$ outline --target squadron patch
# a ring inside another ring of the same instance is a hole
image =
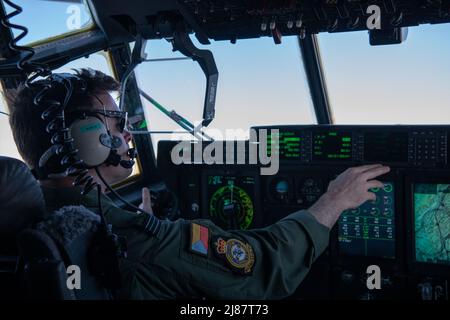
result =
[[[189,248],[191,252],[204,256],[208,256],[209,244],[209,229],[206,227],[192,222],[191,227],[191,237],[190,246]]]
[[[214,251],[217,256],[226,261],[227,265],[234,271],[240,274],[249,275],[252,273],[255,261],[254,251],[251,245],[240,240],[232,238],[228,239],[224,239],[220,237],[215,237],[213,242],[215,250]]]

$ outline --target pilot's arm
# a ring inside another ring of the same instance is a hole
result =
[[[123,293],[129,299],[188,298],[199,298],[203,297],[229,299],[243,299],[282,298],[292,294],[310,269],[312,263],[327,247],[329,236],[329,229],[320,223],[307,211],[299,211],[268,227],[249,231],[224,231],[208,220],[164,222],[157,238],[152,241],[146,241],[142,235],[138,236],[141,240],[133,238],[141,244],[129,243],[129,247],[141,249],[132,251],[122,267],[125,289]]]
[[[203,298],[246,299],[282,298],[292,294],[306,275],[315,259],[324,251],[328,243],[329,231],[344,210],[358,206],[368,200],[375,200],[375,193],[369,192],[369,188],[383,188],[383,183],[372,179],[389,171],[388,167],[377,165],[368,165],[347,170],[331,182],[327,192],[308,210],[294,213],[274,224],[265,228],[245,231],[225,231],[207,220],[163,222],[157,236],[149,238],[146,234],[137,232],[128,237],[129,258],[122,261],[121,269],[124,283],[123,297],[129,299]]]

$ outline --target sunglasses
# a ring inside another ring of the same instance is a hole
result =
[[[104,117],[116,119],[118,120],[116,126],[119,132],[122,133],[126,130],[125,129],[130,129],[128,118],[128,113],[124,111],[118,111],[99,109],[92,109],[86,110],[80,109],[69,113],[72,117],[73,115],[78,116],[84,116],[82,117],[90,116],[94,116],[103,115]]]
[[[103,110],[99,111],[97,110],[93,112],[97,113],[95,114],[100,114],[104,116],[109,118],[113,118],[118,120],[116,126],[119,132],[122,133],[127,129],[129,128],[128,121],[128,113],[124,111],[117,111]]]
[[[136,115],[132,117],[128,117],[128,112],[123,111],[119,111],[99,109],[92,109],[86,110],[80,109],[69,113],[72,115],[77,114],[75,115],[90,116],[103,115],[104,117],[113,118],[118,120],[116,126],[119,132],[122,133],[127,129],[129,131],[136,131],[141,130],[146,128],[147,124],[144,115]]]

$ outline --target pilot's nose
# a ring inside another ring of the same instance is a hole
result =
[[[132,135],[126,128],[123,133],[124,138],[127,144],[132,140]]]

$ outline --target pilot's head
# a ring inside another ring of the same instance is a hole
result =
[[[127,154],[132,136],[127,130],[125,113],[120,111],[111,93],[119,91],[120,85],[115,79],[99,71],[81,69],[75,73],[86,83],[86,90],[74,90],[65,110],[68,126],[76,119],[71,114],[79,114],[80,110],[94,112],[96,117],[101,120],[111,134],[121,140],[121,144],[117,149],[117,154],[121,156],[122,160],[130,160]],[[9,97],[11,109],[10,122],[15,142],[19,152],[30,168],[38,168],[40,158],[47,149],[51,146],[50,137],[46,130],[48,122],[41,119],[42,110],[34,104],[33,100],[40,89],[21,86],[16,92]],[[121,181],[130,175],[132,170],[119,165],[115,166],[102,164],[99,168],[102,175],[108,183],[112,184]],[[59,101],[65,96],[65,89],[56,87],[45,97],[49,99],[54,98]],[[90,174],[95,177],[95,173],[92,168]]]

